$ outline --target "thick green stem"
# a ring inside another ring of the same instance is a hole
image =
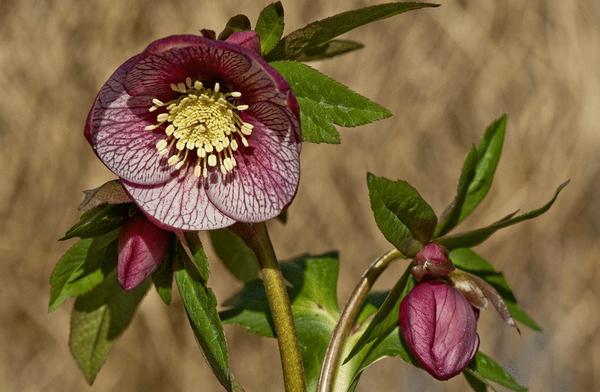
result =
[[[334,330],[327,349],[321,371],[317,391],[320,392],[331,392],[334,384],[335,377],[338,367],[342,350],[358,315],[363,305],[365,300],[373,285],[382,272],[395,260],[404,256],[401,252],[395,249],[388,251],[375,260],[364,273],[349,298],[342,312]]]
[[[291,308],[283,277],[265,224],[261,223],[252,225],[237,223],[232,228],[256,254],[259,264],[279,346],[286,392],[305,392],[305,386],[303,366]]]

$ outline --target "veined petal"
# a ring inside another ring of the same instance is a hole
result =
[[[209,200],[206,194],[203,181],[193,175],[193,166],[179,170],[179,175],[173,177],[165,183],[153,186],[141,185],[123,181],[123,185],[134,201],[148,216],[159,227],[172,230],[209,230],[222,228],[232,225],[235,221],[217,209]]]
[[[106,166],[117,175],[125,180],[139,184],[157,184],[168,180],[173,169],[164,163],[164,158],[158,155],[155,146],[156,142],[165,136],[144,130],[145,127],[156,122],[155,116],[147,110],[151,105],[151,98],[142,96],[132,97],[125,92],[123,84],[127,71],[139,61],[139,56],[135,56],[118,68],[101,89],[88,116],[88,122],[85,129],[86,137],[90,138],[94,150]]]

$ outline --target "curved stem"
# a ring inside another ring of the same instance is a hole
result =
[[[342,349],[366,298],[376,280],[387,267],[395,260],[405,256],[395,248],[386,252],[376,259],[363,274],[360,280],[354,289],[346,303],[334,330],[326,352],[321,370],[317,391],[320,392],[328,392],[332,391],[335,377],[339,362]]]
[[[262,278],[274,324],[276,336],[278,341],[285,385],[285,391],[290,392],[304,392],[305,390],[303,366],[294,322],[290,304],[283,277],[265,224],[261,223],[251,225],[238,223],[231,227],[256,254],[260,267]]]

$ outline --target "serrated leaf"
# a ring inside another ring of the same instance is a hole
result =
[[[209,231],[211,242],[216,253],[219,258],[230,272],[238,279],[246,283],[255,279],[258,277],[258,262],[255,254],[245,243],[245,242],[234,233],[226,229],[214,230]]]
[[[68,297],[76,297],[89,291],[102,282],[105,276],[116,266],[117,256],[117,239],[119,230],[114,230],[104,235],[96,238],[81,239],[70,248],[57,263],[50,278],[51,291],[49,305],[49,311],[55,311]]]
[[[392,181],[369,173],[367,177],[371,206],[377,225],[387,240],[405,255],[412,258],[424,244],[430,240],[437,222],[437,218],[433,210],[414,188],[404,181]]]
[[[436,229],[436,236],[444,235],[461,222],[476,208],[485,197],[491,187],[494,175],[501,155],[505,133],[507,118],[505,114],[491,124],[485,132],[479,144],[470,151],[465,160],[457,188],[457,193],[454,200],[444,213]]]
[[[260,38],[261,52],[263,56],[268,54],[278,43],[283,33],[284,27],[284,10],[280,1],[278,1],[270,4],[261,11],[257,20],[255,30],[259,35]]]
[[[308,49],[299,56],[297,60],[304,62],[314,61],[326,59],[341,55],[360,49],[361,49],[365,46],[361,43],[349,40],[331,40],[321,45]]]
[[[517,392],[524,392],[528,390],[527,387],[522,386],[515,380],[513,376],[491,358],[482,352],[478,352],[469,366],[473,374],[496,383]]]
[[[149,287],[148,280],[130,292],[124,292],[120,287],[117,280],[116,270],[112,271],[100,285],[90,292],[77,298],[71,317],[71,329],[69,339],[69,345],[71,352],[87,381],[91,385],[104,362],[114,342],[128,326],[138,305],[146,293]]]
[[[199,256],[205,252],[194,252],[196,260],[192,261],[180,246],[177,250],[178,263],[174,274],[176,283],[193,331],[206,359],[220,383],[229,391],[237,390],[241,388],[235,381],[230,371],[227,347],[222,324],[217,311],[217,303],[214,293],[205,284],[206,280],[200,274],[199,269],[208,271],[208,267],[197,266],[201,264],[209,264],[206,255],[202,261]]]
[[[172,295],[173,273],[176,243],[171,235],[171,243],[167,252],[163,260],[157,269],[152,273],[151,277],[155,288],[162,301],[167,305],[171,305]]]
[[[129,210],[131,203],[125,204],[104,204],[93,208],[83,213],[80,217],[79,222],[69,229],[64,236],[60,240],[64,240],[76,237],[85,238],[90,238],[99,236],[105,234],[114,229],[122,225],[125,220],[129,217]]]
[[[315,390],[322,361],[324,357],[328,342],[339,315],[336,291],[339,263],[336,254],[327,254],[322,256],[303,256],[288,262],[281,263],[281,268],[284,278],[290,283],[289,294],[297,331],[306,376],[307,390]],[[229,324],[233,323],[241,325],[251,332],[264,336],[274,336],[271,318],[262,281],[256,280],[247,284],[241,291],[225,303],[232,308],[220,313],[224,323]]]
[[[531,328],[536,331],[541,331],[541,327],[522,309],[517,305],[517,301],[513,292],[505,278],[501,272],[496,271],[492,265],[480,255],[471,249],[467,248],[460,248],[452,250],[449,254],[450,258],[454,265],[458,268],[476,275],[480,277],[494,287],[502,297],[510,313],[514,319]]]
[[[401,13],[426,7],[435,7],[438,5],[433,4],[410,2],[395,2],[363,8],[342,13],[308,24],[308,25],[285,36],[269,54],[266,58],[270,61],[287,59],[292,60],[297,59],[299,55],[308,49],[318,46],[338,36],[365,24],[393,16]]]
[[[229,36],[235,32],[246,31],[251,29],[251,25],[250,21],[248,17],[242,14],[238,14],[230,18],[227,23],[223,31],[219,34],[218,39],[221,40],[226,40]]]
[[[370,343],[384,336],[387,336],[398,324],[398,315],[400,303],[402,299],[413,287],[413,280],[410,271],[408,267],[401,277],[394,286],[376,313],[364,332],[352,347],[350,352],[342,362],[347,363]]]
[[[312,68],[302,63],[290,61],[278,61],[270,64],[286,79],[299,103],[300,108],[302,135],[304,141],[315,143],[340,143],[340,137],[334,126],[353,127],[366,124],[389,117],[391,114],[388,110],[351,90],[347,87]]]
[[[443,245],[450,250],[463,247],[473,247],[483,242],[498,230],[515,224],[524,221],[537,217],[549,210],[556,200],[559,194],[570,181],[567,181],[558,187],[552,199],[542,207],[520,215],[506,219],[501,220],[493,224],[483,228],[447,236],[436,239],[436,241]]]

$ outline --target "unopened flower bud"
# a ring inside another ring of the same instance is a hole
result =
[[[399,321],[402,334],[408,347],[421,366],[436,379],[443,380],[449,379],[464,370],[475,355],[479,345],[479,338],[476,332],[477,323],[475,311],[462,294],[453,287],[442,281],[424,281],[416,285],[413,289],[403,300],[400,307]]]
[[[117,270],[119,283],[124,290],[130,290],[136,287],[146,279],[161,263],[168,249],[170,236],[169,232],[161,229],[153,224],[144,216],[141,214],[130,219],[123,225],[119,236],[118,253],[118,261]]]
[[[425,276],[436,277],[445,276],[455,269],[448,255],[448,251],[441,245],[434,242],[430,242],[419,251],[415,257],[414,262],[414,266],[412,270],[413,275],[417,281],[421,281]]]

